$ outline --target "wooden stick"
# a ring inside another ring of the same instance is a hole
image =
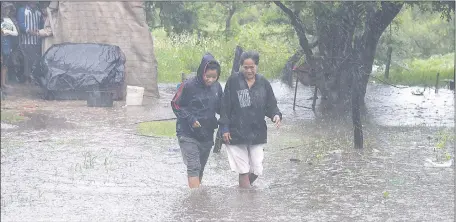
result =
[[[296,102],[297,92],[299,77],[298,79],[298,74],[297,72],[296,77],[295,92],[294,97],[293,110],[295,111]]]

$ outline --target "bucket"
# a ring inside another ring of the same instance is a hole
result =
[[[113,105],[113,94],[112,92],[104,91],[90,91],[92,92],[88,92],[87,102],[87,106],[90,107],[112,107]]]
[[[138,106],[142,105],[144,92],[144,88],[143,87],[133,86],[127,86],[126,105],[129,106]]]

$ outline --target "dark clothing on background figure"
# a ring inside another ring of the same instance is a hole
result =
[[[15,39],[17,39],[18,33],[17,27],[14,23],[14,21],[10,18],[4,17],[6,18],[2,18],[1,25],[1,29],[3,33],[1,37],[1,52],[3,60],[2,66],[9,66],[10,62],[10,56],[14,48],[15,44]]]
[[[37,31],[43,28],[44,23],[41,12],[37,9],[33,9],[27,6],[18,9],[17,16],[18,25],[21,32],[20,37],[20,47],[24,57],[24,74],[27,78],[31,76],[33,67],[38,63],[41,56],[41,39],[37,36],[27,32],[30,31]]]
[[[249,88],[242,72],[238,72],[230,76],[225,86],[224,95],[222,101],[222,105],[220,119],[222,134],[228,132],[230,133],[232,139],[230,142],[231,145],[245,144],[250,145],[254,145],[267,143],[267,127],[265,117],[266,116],[272,119],[275,115],[279,115],[282,119],[282,115],[277,106],[277,101],[269,81],[261,75],[256,74],[254,84]]]

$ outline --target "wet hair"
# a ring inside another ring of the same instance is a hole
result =
[[[1,14],[2,22],[4,17],[11,17],[15,8],[13,4],[8,2],[2,2],[1,5]],[[6,14],[7,10],[9,10],[8,13],[7,12]]]
[[[221,69],[219,64],[216,62],[212,61],[208,63],[206,67],[205,72],[208,70],[216,70],[217,74],[220,75],[220,73]]]
[[[240,65],[243,65],[244,61],[248,59],[252,59],[254,61],[255,65],[258,65],[259,61],[259,53],[255,51],[246,51],[248,52],[244,52],[241,54],[240,61]]]

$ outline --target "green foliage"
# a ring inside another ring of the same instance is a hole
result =
[[[448,79],[453,79],[454,73],[454,53],[451,53],[443,56],[434,56],[428,59],[419,59],[417,58],[404,60],[404,65],[393,64],[390,70],[390,75],[388,81],[396,84],[409,85],[421,85],[434,86],[436,82],[436,74],[440,73],[439,80]],[[384,75],[383,77],[384,70],[381,69],[377,71],[381,74],[380,78],[384,79]]]
[[[421,3],[404,8],[393,21],[391,26],[386,29],[381,38],[377,47],[375,64],[383,67],[386,62],[387,50],[389,45],[393,48],[392,55],[389,82],[396,84],[411,85],[426,85],[430,86],[435,85],[437,71],[440,73],[440,79],[452,79],[454,75],[454,60],[455,40],[455,22],[453,16],[449,21],[442,18],[442,14],[438,11],[433,10],[433,4]],[[381,73],[383,78],[384,69],[380,68],[377,72]]]
[[[0,113],[1,119],[1,121],[6,123],[10,123],[12,124],[20,122],[25,120],[25,118],[17,113],[16,112],[8,111],[1,110],[1,115]]]
[[[184,32],[191,32],[198,26],[197,22],[196,17],[197,8],[186,7],[186,4],[183,2],[145,2],[146,19],[150,27],[163,27],[169,35],[171,33],[180,34]]]
[[[149,25],[154,27],[153,32],[155,39],[155,52],[157,56],[160,82],[180,82],[180,72],[188,73],[196,71],[202,55],[206,52],[211,52],[220,62],[222,66],[222,81],[230,74],[234,52],[236,45],[241,45],[246,50],[256,50],[260,52],[259,72],[271,78],[277,77],[290,56],[300,49],[295,31],[291,25],[288,16],[273,3],[262,2],[148,2],[149,6],[149,18],[153,18]],[[393,46],[392,63],[390,74],[390,82],[410,85],[435,84],[435,74],[440,71],[440,79],[452,78],[454,59],[454,54],[447,54],[454,51],[454,40],[455,36],[454,19],[446,12],[452,8],[452,3],[440,2],[433,3],[427,2],[407,2],[401,13],[393,20],[391,31],[388,27],[380,39],[377,48],[375,59],[375,65],[382,66],[386,61],[386,52],[389,45]],[[339,20],[334,17],[339,12],[342,17],[347,7],[356,7],[361,14],[360,20],[354,34],[361,37],[368,4],[378,11],[382,6],[382,2],[285,2],[284,4],[300,17],[305,27],[309,39],[312,43],[317,36],[315,15],[318,15],[319,22],[329,25],[337,25]],[[225,32],[228,13],[234,8],[235,12],[230,21],[230,32]],[[441,17],[450,18],[449,22]]]
[[[155,38],[155,51],[158,63],[159,82],[180,82],[180,73],[185,73],[196,72],[202,57],[205,52],[211,52],[220,63],[222,68],[221,80],[225,79],[230,75],[236,46],[239,45],[245,50],[257,50],[260,54],[259,72],[269,78],[276,78],[280,73],[289,56],[293,54],[294,49],[277,37],[265,37],[262,35],[268,31],[267,27],[256,26],[248,24],[240,27],[241,32],[232,39],[226,40],[220,35],[212,37],[212,36],[198,38],[197,34],[189,34],[189,33],[167,37],[163,29],[154,31],[153,34]]]
[[[441,19],[439,13],[431,12],[424,12],[416,7],[410,7],[403,10],[394,20],[391,31],[387,28],[380,39],[376,55],[377,65],[385,64],[386,60],[386,53],[388,45],[393,46],[393,53],[392,62],[418,57],[419,58],[428,58],[433,55],[444,54],[454,52],[455,28],[455,23],[454,19],[448,22]]]

